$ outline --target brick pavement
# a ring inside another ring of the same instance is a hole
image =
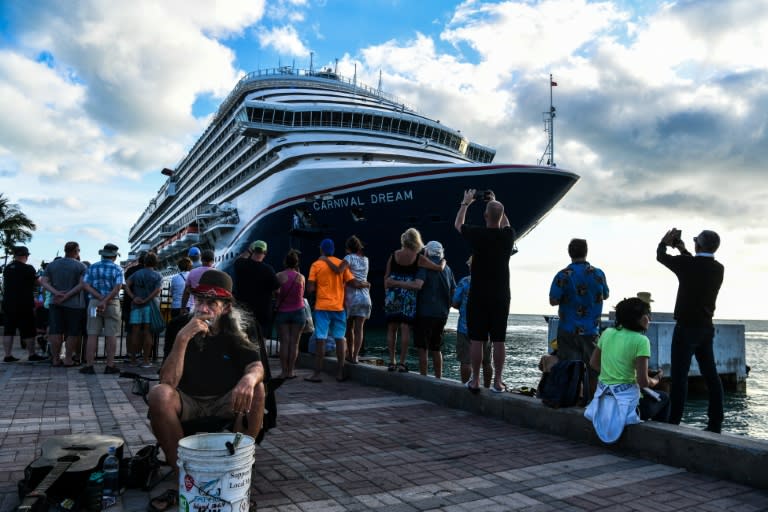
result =
[[[305,383],[301,378],[286,382],[278,392],[278,425],[257,450],[251,491],[260,511],[418,511],[595,510],[618,511],[734,510],[743,511],[768,510],[768,492],[625,455],[596,446],[582,444],[503,422],[352,382],[338,383],[328,376],[322,384]],[[90,432],[123,436],[129,455],[153,440],[146,421],[146,407],[140,398],[130,393],[130,380],[105,375],[85,376],[72,369],[54,369],[47,365],[0,364],[0,512],[16,510],[16,483],[22,476],[23,468],[36,457],[42,440],[48,435]],[[116,510],[145,511],[149,494],[130,490]],[[456,393],[466,392],[456,384]]]

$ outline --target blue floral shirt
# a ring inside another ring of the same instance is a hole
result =
[[[550,297],[559,300],[559,331],[571,334],[586,335],[599,335],[600,320],[604,300],[609,297],[609,289],[603,271],[596,267],[591,266],[588,262],[574,262],[556,274],[550,289]]]

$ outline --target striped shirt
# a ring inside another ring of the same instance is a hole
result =
[[[88,269],[84,278],[84,282],[88,284],[96,290],[102,297],[106,297],[113,289],[117,285],[121,285],[125,283],[123,272],[121,267],[109,259],[104,259],[91,265]]]

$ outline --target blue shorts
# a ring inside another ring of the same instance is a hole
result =
[[[346,329],[346,315],[345,311],[330,311],[316,310],[314,314],[314,323],[315,329],[314,334],[316,338],[322,340],[332,338],[337,340],[341,339],[345,339]]]
[[[130,314],[129,324],[133,325],[140,324],[151,324],[151,319],[150,308],[148,304],[145,306],[132,306]]]

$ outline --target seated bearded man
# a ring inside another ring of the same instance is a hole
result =
[[[231,278],[226,273],[212,269],[202,275],[197,287],[192,290],[195,298],[194,311],[188,316],[174,319],[183,324],[172,341],[172,346],[159,372],[160,382],[149,392],[149,412],[152,429],[165,455],[167,463],[176,471],[178,441],[184,436],[181,423],[198,418],[213,417],[233,420],[233,431],[247,434],[257,439],[263,423],[265,398],[264,373],[259,347],[250,340],[246,332],[250,330],[243,320],[248,317],[233,304]]]

